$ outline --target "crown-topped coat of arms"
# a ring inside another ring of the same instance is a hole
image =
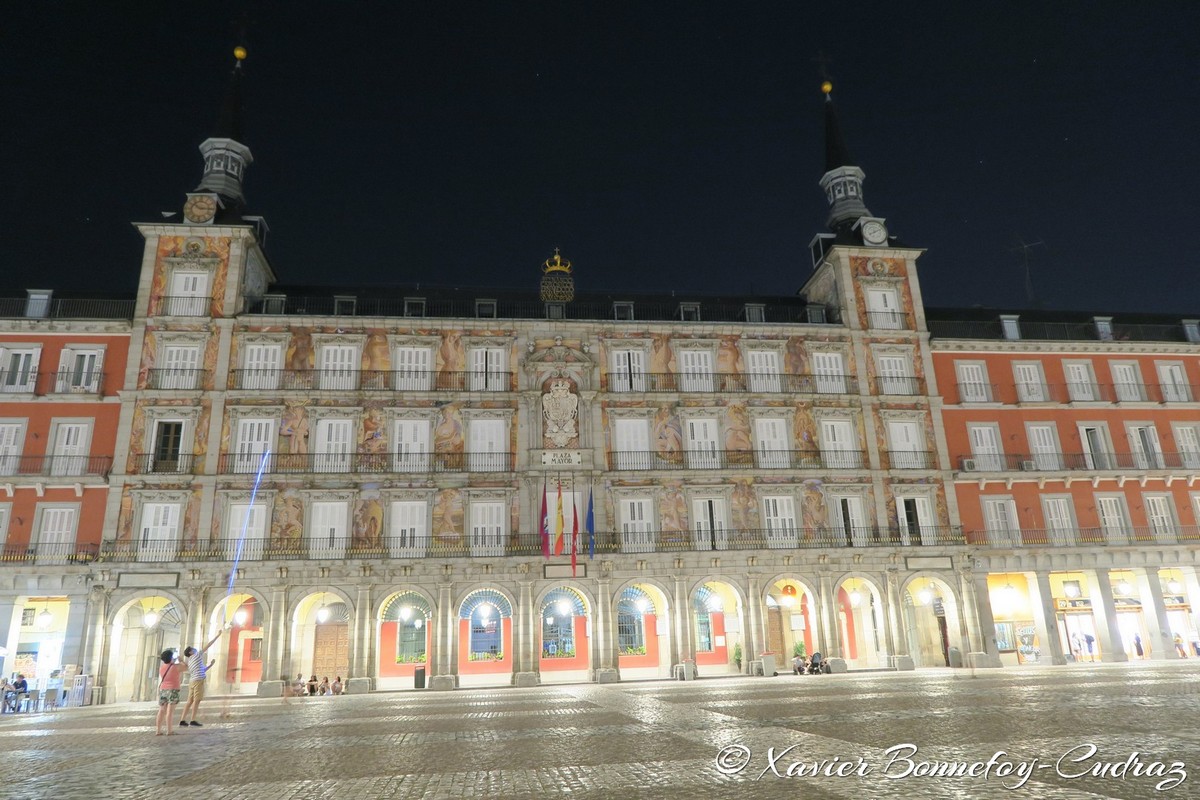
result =
[[[578,396],[572,393],[570,381],[561,378],[551,381],[548,392],[542,395],[542,405],[544,424],[544,437],[556,448],[564,448],[577,436]]]

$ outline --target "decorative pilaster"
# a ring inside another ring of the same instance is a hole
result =
[[[284,585],[272,589],[264,634],[262,679],[258,685],[256,694],[260,697],[274,697],[282,695],[285,683],[292,679],[293,664],[284,655],[290,652],[288,640],[290,636],[290,626],[286,624],[286,610],[288,587]]]
[[[533,634],[537,620],[533,620],[533,586],[531,580],[521,580],[519,588],[519,603],[514,610],[513,681],[514,686],[536,686],[540,681],[536,640]]]
[[[1110,576],[1107,569],[1083,571],[1093,589],[1092,598],[1093,613],[1096,621],[1096,633],[1100,649],[1101,662],[1124,662],[1128,661],[1118,623]]]
[[[835,596],[831,577],[823,572],[820,576],[820,588],[821,626],[823,651],[827,658],[843,658],[840,631],[839,618],[836,611]]]
[[[964,598],[969,598],[972,611],[967,617],[970,646],[973,650],[967,654],[967,665],[976,668],[998,668],[1002,666],[994,634],[995,625],[991,610],[987,575],[963,569],[960,573],[960,590]]]
[[[430,678],[429,685],[430,690],[451,690],[457,688],[457,678],[453,668],[454,661],[453,656],[457,639],[456,621],[452,604],[452,582],[438,583],[437,636],[439,644],[434,675]]]
[[[595,622],[593,626],[593,666],[596,683],[612,683],[620,680],[617,664],[613,618],[614,599],[611,594],[611,580],[606,577],[597,580]]]
[[[1153,660],[1165,660],[1179,658],[1174,643],[1158,573],[1158,569],[1134,568],[1137,591],[1142,604],[1143,617],[1149,640],[1142,645],[1143,653]],[[1133,650],[1133,642],[1128,643]]]
[[[1042,651],[1048,655],[1051,664],[1061,665],[1066,663],[1065,653],[1057,624],[1057,614],[1048,573],[1037,573],[1030,582],[1028,572],[1026,576],[1029,590],[1035,627]]]

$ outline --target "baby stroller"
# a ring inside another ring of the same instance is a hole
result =
[[[818,652],[814,652],[811,657],[810,662],[806,673],[811,675],[823,673],[823,656]]]

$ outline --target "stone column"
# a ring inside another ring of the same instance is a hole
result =
[[[620,681],[615,650],[615,616],[614,611],[615,599],[611,593],[611,582],[607,577],[597,580],[595,622],[593,626],[593,633],[595,642],[593,660],[596,683],[611,683]]]
[[[688,599],[686,583],[684,578],[676,576],[674,580],[674,601],[675,611],[674,624],[675,634],[674,638],[675,652],[672,659],[672,663],[680,663],[685,659],[695,659],[691,619],[691,607]]]
[[[455,663],[455,643],[457,639],[456,625],[457,621],[452,604],[452,582],[438,583],[437,634],[436,638],[438,643],[437,649],[436,664],[430,663],[435,669],[435,674],[431,677],[428,685],[431,690],[449,690],[457,688],[457,681]]]
[[[1191,625],[1195,630],[1200,630],[1200,575],[1195,567],[1182,567],[1178,569],[1182,576],[1183,594],[1189,606],[1190,620]],[[1173,643],[1170,648],[1174,649]],[[1184,631],[1180,631],[1181,636]]]
[[[79,660],[79,669],[82,674],[94,675],[94,686],[100,685],[100,675],[107,670],[100,665],[100,653],[104,649],[107,637],[106,621],[108,593],[102,586],[92,586],[89,591],[87,620],[85,624],[85,637],[81,645]]]
[[[831,576],[827,574],[820,574],[820,597],[822,642],[820,644],[826,658],[843,658],[840,630],[840,617],[838,616]]]
[[[897,670],[904,671],[915,669],[915,663],[909,652],[908,640],[904,633],[902,625],[903,606],[899,591],[899,575],[895,569],[888,569],[885,573],[885,588],[886,596],[884,600],[885,616],[889,652],[893,657],[893,664]],[[964,615],[960,608],[960,618]]]
[[[964,597],[969,597],[974,613],[968,615],[968,629],[973,650],[967,656],[967,665],[976,668],[998,668],[1002,666],[995,638],[995,624],[991,609],[987,574],[962,571],[960,575],[960,590]]]
[[[743,664],[743,669],[748,671],[748,661],[759,658],[769,645],[769,637],[765,635],[766,627],[764,616],[764,603],[760,595],[758,577],[754,575],[749,575],[746,590],[747,606],[745,615],[747,626],[749,630]]]
[[[1109,571],[1105,569],[1083,571],[1093,588],[1091,596],[1093,612],[1096,623],[1096,634],[1099,641],[1102,662],[1127,662],[1128,658],[1118,625]]]
[[[372,614],[371,603],[371,587],[367,585],[358,585],[349,646],[348,660],[350,673],[345,682],[345,690],[347,694],[365,694],[373,690],[375,683],[372,670],[369,664],[372,637],[370,632]]]
[[[537,622],[534,618],[533,584],[532,580],[521,580],[519,587],[519,599],[513,614],[513,651],[513,667],[514,671],[513,682],[515,686],[536,686],[540,681],[538,654],[536,650],[536,638],[533,634]]]
[[[1153,660],[1173,660],[1179,658],[1174,643],[1158,573],[1158,569],[1133,568],[1138,595],[1141,601],[1143,617],[1149,641],[1143,643],[1143,651]]]
[[[18,617],[24,607],[18,607],[14,599],[5,599],[0,602],[0,645],[4,646],[8,654],[7,656],[0,656],[0,674],[7,675],[14,671],[12,667],[15,661],[20,629]]]
[[[894,574],[886,571],[883,577],[883,591],[879,593],[879,625],[882,629],[884,651],[888,657],[897,655],[897,643],[892,624],[893,608],[889,590],[891,582],[894,578]]]
[[[256,694],[261,697],[273,697],[282,695],[285,682],[291,680],[293,667],[289,652],[290,625],[287,624],[287,606],[288,586],[274,586],[271,590],[269,610],[264,631],[263,653],[264,657],[262,676]]]
[[[1031,609],[1035,627],[1042,649],[1051,664],[1056,665],[1066,664],[1065,652],[1057,624],[1057,612],[1048,573],[1024,573],[1030,595]]]
[[[77,664],[80,672],[84,670],[83,661],[83,650],[85,641],[88,637],[87,630],[89,619],[89,595],[68,596],[68,610],[64,643],[61,659],[63,664],[72,663]]]
[[[93,647],[95,654],[91,667],[94,671],[93,688],[100,688],[101,703],[111,702],[113,698],[108,697],[108,677],[111,652],[111,637],[107,619],[112,590],[102,586],[92,588],[98,597],[93,606],[96,616],[97,629],[100,633]],[[0,621],[4,618],[0,610]]]

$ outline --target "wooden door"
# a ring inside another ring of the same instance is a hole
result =
[[[778,654],[776,661],[778,670],[784,666],[790,666],[791,654],[784,651],[782,611],[778,606],[772,606],[767,609],[768,613],[767,626],[768,645],[767,651]]]
[[[312,674],[316,674],[319,680],[323,677],[329,677],[331,681],[337,676],[348,677],[349,669],[348,655],[349,633],[348,623],[335,623],[317,624],[315,631],[313,665]]]

